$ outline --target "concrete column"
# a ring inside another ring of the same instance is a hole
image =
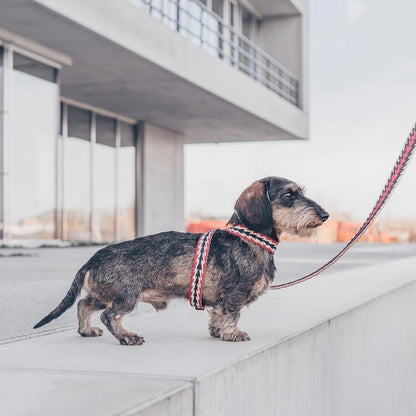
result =
[[[3,44],[3,62],[0,68],[0,240],[7,240],[10,235],[8,226],[9,218],[8,178],[9,172],[9,159],[10,131],[10,111],[11,89],[13,66],[13,46],[10,44]]]
[[[138,127],[137,158],[137,210],[136,219],[138,235],[147,235],[170,230],[185,231],[184,206],[183,150],[184,139],[181,135],[165,129],[146,123],[141,123]]]

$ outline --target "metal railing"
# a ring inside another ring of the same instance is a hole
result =
[[[265,52],[249,39],[197,0],[130,0],[135,4],[145,7],[152,16],[162,22],[210,53],[229,63],[295,105],[299,107],[299,80],[276,60]]]

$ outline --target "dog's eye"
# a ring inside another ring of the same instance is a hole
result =
[[[291,192],[287,192],[289,193],[284,194],[284,198],[289,199],[291,199],[293,195]]]

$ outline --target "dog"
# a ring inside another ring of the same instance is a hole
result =
[[[143,337],[128,331],[120,324],[123,316],[132,312],[138,301],[150,303],[157,311],[165,309],[172,298],[188,298],[191,274],[197,243],[202,235],[169,231],[111,245],[98,251],[77,273],[66,295],[58,306],[33,327],[38,328],[57,318],[73,305],[83,289],[87,295],[78,302],[77,311],[79,325],[78,332],[81,336],[94,337],[103,335],[102,329],[91,326],[91,314],[102,309],[101,320],[114,337],[123,345],[141,345],[144,341]],[[209,334],[226,341],[246,341],[251,338],[237,326],[241,309],[254,301],[267,290],[274,277],[275,267],[273,254],[263,248],[225,230],[215,230],[206,264],[201,304],[209,311]],[[255,182],[241,193],[235,204],[234,212],[227,225],[246,227],[249,231],[278,242],[282,232],[303,236],[308,236],[329,217],[328,213],[315,202],[304,196],[303,188],[288,179],[276,177],[268,177]]]

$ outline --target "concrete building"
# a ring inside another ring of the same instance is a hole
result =
[[[122,240],[167,229],[184,230],[183,195],[183,146],[187,143],[263,140],[283,140],[306,139],[308,135],[307,0],[0,0],[0,238],[4,241],[35,239],[106,241]]]

